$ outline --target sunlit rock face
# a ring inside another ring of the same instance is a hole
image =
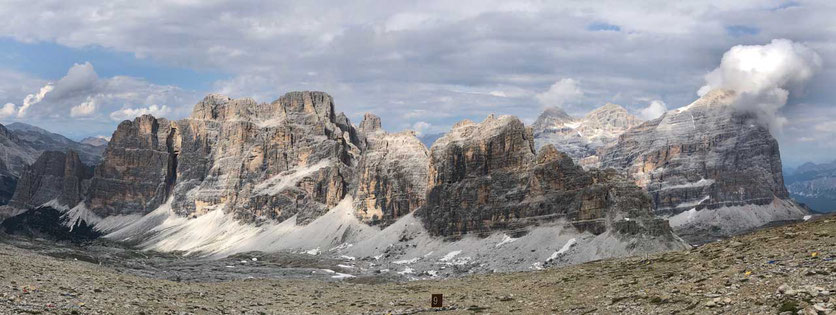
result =
[[[96,214],[102,216],[133,213],[146,214],[172,197],[172,210],[180,215],[191,216],[221,209],[234,213],[237,218],[247,221],[270,219],[281,221],[296,216],[297,223],[305,223],[317,217],[336,204],[348,193],[353,174],[353,167],[360,153],[357,132],[344,115],[335,115],[333,100],[323,92],[291,92],[271,103],[257,103],[251,99],[233,99],[219,95],[210,95],[196,105],[190,117],[179,121],[172,121],[146,116],[122,123],[112,137],[102,165],[96,172],[87,205]]]
[[[536,149],[539,149],[548,144],[554,145],[558,150],[567,154],[577,163],[585,167],[597,167],[599,163],[598,149],[608,146],[616,142],[619,136],[631,128],[639,125],[642,121],[619,105],[608,103],[607,104],[590,112],[582,118],[574,118],[558,108],[547,108],[532,125]]]
[[[721,90],[714,90],[688,106],[667,112],[662,116],[629,130],[622,135],[617,143],[602,150],[601,166],[624,170],[632,176],[636,184],[646,189],[652,197],[655,213],[664,216],[683,215],[673,224],[676,229],[686,233],[693,229],[704,230],[704,233],[730,234],[752,228],[771,221],[800,218],[807,212],[791,202],[777,208],[787,208],[777,213],[759,213],[757,209],[750,213],[738,213],[739,217],[724,220],[740,220],[737,227],[724,226],[722,230],[715,229],[711,232],[713,226],[719,226],[719,216],[712,219],[702,216],[706,221],[694,220],[696,211],[745,206],[768,206],[788,199],[788,194],[783,182],[780,154],[777,142],[754,114],[739,111],[734,108],[735,92]]]
[[[176,129],[173,122],[148,115],[144,115],[131,121],[124,121],[118,126],[106,151],[102,162],[96,169],[86,201],[86,206],[100,216],[120,215],[138,213],[148,213],[166,201],[166,189],[170,188],[166,182],[172,157],[171,144],[176,133]]]
[[[359,126],[364,138],[364,150],[357,170],[354,198],[354,205],[358,218],[365,223],[386,226],[424,204],[427,185],[427,175],[429,163],[429,154],[427,149],[412,131],[406,131],[392,134],[382,130],[379,117],[367,113]]]
[[[448,134],[436,141],[431,149],[427,203],[415,213],[431,233],[446,236],[470,233],[482,233],[498,230],[512,230],[534,224],[539,220],[565,220],[579,231],[597,234],[608,232],[673,237],[667,222],[653,217],[650,199],[641,189],[627,181],[614,171],[585,171],[568,156],[547,144],[535,155],[534,140],[531,128],[526,128],[515,116],[490,116],[479,124],[468,121],[459,122]]]

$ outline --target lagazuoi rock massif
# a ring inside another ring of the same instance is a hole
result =
[[[512,116],[489,117],[480,123],[462,121],[427,149],[412,132],[386,133],[379,118],[368,113],[357,127],[344,114],[335,112],[333,99],[323,92],[291,92],[269,104],[211,94],[197,104],[189,117],[175,122],[147,115],[119,124],[94,172],[78,165],[75,154],[47,154],[24,174],[25,191],[16,194],[5,213],[45,205],[61,210],[66,226],[91,225],[107,238],[149,249],[221,256],[250,250],[273,251],[287,250],[339,257],[366,267],[361,270],[391,271],[382,263],[395,264],[400,275],[443,275],[451,272],[537,269],[550,264],[568,264],[597,259],[681,248],[687,246],[673,231],[682,231],[694,237],[715,236],[716,228],[698,229],[715,224],[727,235],[778,219],[792,219],[807,213],[785,198],[776,144],[766,130],[734,113],[727,119],[704,119],[698,128],[667,123],[679,115],[697,115],[700,104],[640,125],[621,108],[611,105],[586,118],[590,135],[602,129],[592,149],[597,157],[586,170],[553,144],[539,144],[534,130]],[[705,210],[746,217],[767,205],[790,214],[728,224],[712,221]],[[738,169],[735,178],[721,178],[725,170],[734,167],[729,140],[749,149],[746,169]],[[747,177],[754,174],[774,181],[754,187]],[[707,195],[716,206],[698,202],[691,208],[682,206]],[[750,136],[737,137],[740,128],[751,128]],[[674,230],[668,225],[667,216],[675,220]],[[718,161],[730,164],[716,169]],[[597,164],[612,168],[599,170]]]

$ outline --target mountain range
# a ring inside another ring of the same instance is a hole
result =
[[[71,140],[61,135],[27,124],[16,122],[6,126],[0,125],[0,147],[2,151],[0,155],[0,204],[8,203],[13,194],[18,178],[26,167],[34,163],[43,152],[50,151],[58,151],[63,152],[74,151],[85,164],[92,166],[96,165],[101,161],[101,157],[106,147],[101,145],[96,146]]]
[[[777,142],[752,115],[733,110],[733,92],[715,90],[686,107],[668,112],[654,120],[643,122],[618,105],[608,104],[578,119],[556,109],[548,109],[529,127],[513,116],[490,116],[481,122],[461,121],[427,147],[413,132],[386,133],[379,117],[368,113],[357,126],[335,108],[333,99],[324,92],[290,92],[270,104],[212,94],[196,104],[189,118],[173,121],[148,115],[120,123],[97,164],[89,149],[103,146],[64,147],[35,156],[46,146],[32,146],[32,134],[24,137],[4,131],[5,173],[20,177],[10,201],[1,210],[7,218],[44,205],[62,212],[62,224],[69,227],[91,226],[109,239],[159,251],[177,251],[221,257],[243,251],[299,251],[319,255],[372,258],[404,266],[402,273],[437,272],[437,262],[467,267],[474,272],[528,269],[688,247],[684,239],[695,244],[742,232],[778,221],[802,219],[809,212],[791,199],[784,185]]]
[[[828,163],[817,164],[809,162],[801,165],[790,174],[785,174],[786,185],[791,197],[796,200],[805,204],[815,211],[821,213],[836,212],[836,161]]]

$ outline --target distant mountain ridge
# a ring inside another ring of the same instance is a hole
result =
[[[74,141],[59,134],[51,132],[36,126],[18,122],[14,122],[6,126],[13,133],[26,145],[40,151],[63,151],[72,150],[78,153],[83,163],[90,165],[95,165],[99,163],[105,148],[104,146],[95,146],[85,143]]]
[[[106,146],[94,146],[77,142],[55,133],[50,132],[41,128],[23,123],[16,122],[5,126],[0,123],[0,206],[7,204],[12,198],[17,188],[19,177],[23,175],[31,165],[35,163],[43,153],[52,151],[68,153],[72,151],[86,165],[93,166],[99,163]],[[39,187],[27,187],[24,189],[36,189]]]
[[[109,142],[108,138],[102,136],[98,136],[96,137],[87,137],[78,142],[89,145],[96,147],[106,146]]]
[[[823,213],[836,212],[836,161],[819,164],[808,162],[800,166],[793,172],[785,176],[786,185],[791,197],[796,200],[805,204],[815,211]]]
[[[598,165],[598,149],[613,144],[621,134],[640,124],[642,120],[631,114],[624,108],[619,105],[608,103],[596,109],[579,118],[572,117],[561,109],[556,107],[547,108],[537,119],[532,126],[535,139],[535,145],[538,150],[548,144],[554,145],[556,149],[569,155],[575,162],[587,167]]]

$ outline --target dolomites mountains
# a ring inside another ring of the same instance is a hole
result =
[[[12,199],[1,210],[7,217],[44,204],[63,212],[62,223],[72,228],[84,222],[110,238],[150,249],[225,255],[248,250],[298,250],[402,261],[430,271],[432,258],[449,264],[456,259],[493,270],[530,268],[685,247],[677,232],[694,241],[736,233],[774,221],[798,219],[807,212],[789,199],[783,184],[776,141],[749,116],[733,112],[731,94],[717,91],[682,109],[673,111],[644,124],[617,105],[609,104],[578,120],[556,109],[547,110],[531,128],[512,116],[490,116],[480,123],[462,121],[428,148],[411,132],[389,133],[383,130],[380,118],[368,113],[357,126],[335,110],[334,99],[322,92],[290,92],[270,104],[212,94],[197,103],[190,117],[176,121],[146,115],[119,124],[97,165],[88,167],[78,153],[46,152],[34,161],[12,160],[23,165]],[[26,151],[2,142],[11,152]]]

